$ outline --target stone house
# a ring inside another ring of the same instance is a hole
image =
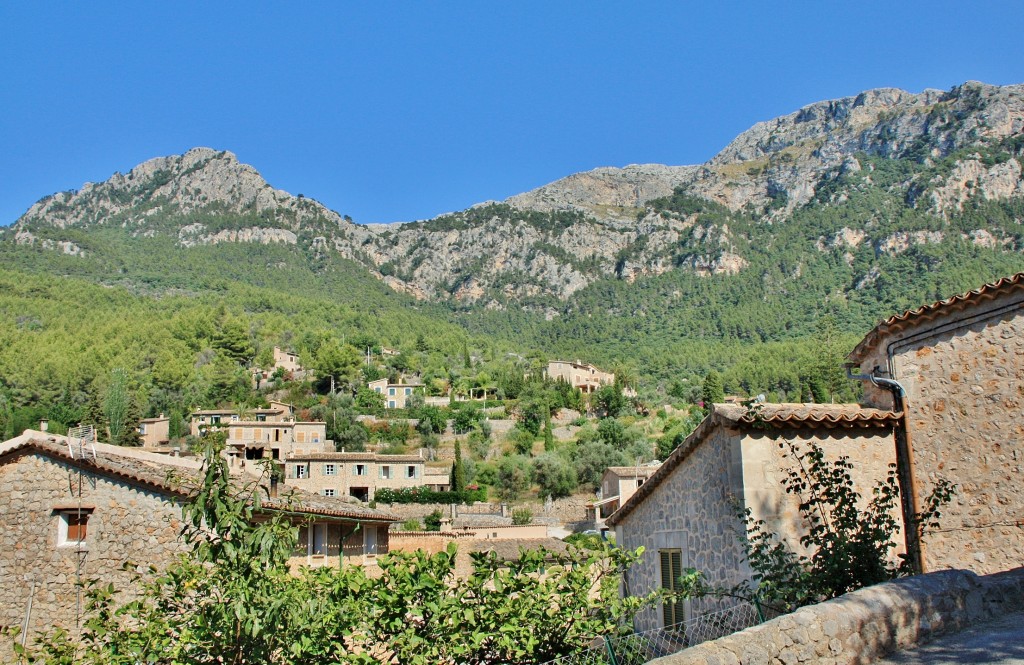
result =
[[[218,409],[195,411],[191,417],[191,432],[193,436],[200,436],[214,428],[226,432],[226,450],[234,469],[250,471],[258,476],[261,472],[259,466],[250,462],[262,459],[282,460],[289,454],[333,451],[334,443],[326,438],[326,423],[313,421],[295,421],[292,405],[280,402],[272,402],[270,407],[248,411],[244,415],[233,409]]]
[[[592,365],[583,363],[579,361],[565,361],[555,360],[548,363],[545,373],[546,377],[556,381],[561,379],[584,393],[593,393],[602,386],[614,384],[615,378],[614,373],[604,372]]]
[[[275,346],[273,349],[273,369],[283,369],[288,372],[299,372],[303,369],[300,362],[298,354],[284,350]]]
[[[798,550],[801,530],[796,496],[787,494],[780,481],[791,464],[778,444],[789,442],[801,449],[814,442],[830,457],[848,456],[855,465],[855,481],[868,488],[885,475],[894,459],[893,430],[899,418],[898,413],[846,404],[834,405],[764,404],[757,415],[742,405],[714,404],[708,416],[606,522],[615,529],[616,542],[627,549],[646,548],[642,559],[627,572],[626,586],[632,595],[644,595],[657,588],[676,588],[678,577],[687,567],[703,571],[712,584],[729,586],[750,578],[751,572],[745,558],[742,536],[745,529],[738,513],[748,508],[752,518],[765,521],[767,529],[779,534]],[[637,617],[637,631],[674,624],[717,607],[717,600],[702,600],[647,609]]]
[[[157,448],[168,445],[170,439],[169,430],[170,419],[161,413],[159,417],[142,419],[140,422],[138,430],[144,448]]]
[[[82,613],[79,580],[95,578],[130,593],[130,575],[121,568],[126,561],[163,567],[184,550],[181,533],[181,503],[190,497],[187,478],[195,478],[201,464],[193,458],[181,458],[99,443],[82,445],[79,440],[31,430],[0,445],[0,502],[8,518],[0,550],[0,625],[28,627],[30,634],[56,626],[74,630]],[[305,494],[282,492],[280,497],[266,498],[264,515],[280,507],[287,508],[289,517],[300,530],[300,540],[291,565],[341,565],[342,556],[349,563],[372,563],[378,553],[387,552],[387,527],[398,518],[353,503]]]
[[[942,529],[918,545],[922,571],[961,567],[984,575],[1019,566],[1024,559],[1024,484],[1021,480],[1024,457],[1024,271],[959,295],[890,317],[871,330],[848,357],[851,366],[865,382],[865,402],[881,408],[905,411],[906,415],[896,432],[903,485],[910,488],[907,508],[915,513],[939,477],[957,484],[957,497],[942,510]]]
[[[387,379],[380,379],[368,383],[369,389],[384,396],[386,408],[393,409],[400,408],[405,408],[410,397],[415,394],[424,395],[425,385],[421,383],[399,383],[395,384],[389,383]]]
[[[285,457],[285,483],[324,496],[350,496],[365,502],[374,500],[377,491],[382,488],[398,489],[430,486],[433,490],[449,484],[448,474],[428,473],[424,458],[413,455],[388,455],[369,452],[296,452]]]
[[[640,486],[656,472],[661,463],[656,462],[628,467],[609,467],[602,476],[600,483],[600,492],[597,500],[587,504],[587,520],[593,522],[595,529],[606,530],[604,521],[632,496]]]

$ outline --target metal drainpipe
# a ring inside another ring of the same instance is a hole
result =
[[[847,378],[862,381],[870,381],[873,385],[888,388],[892,394],[895,409],[903,414],[894,429],[895,448],[897,464],[897,476],[900,490],[906,552],[914,574],[924,573],[923,548],[916,522],[916,517],[920,511],[914,479],[914,467],[909,420],[906,399],[906,389],[897,381],[869,374],[852,374],[852,367],[847,365]]]

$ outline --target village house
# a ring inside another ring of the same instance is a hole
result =
[[[201,436],[212,429],[226,432],[226,450],[234,469],[247,470],[258,475],[260,471],[258,465],[245,463],[262,459],[282,460],[287,454],[334,451],[334,443],[326,438],[326,422],[296,421],[294,417],[294,409],[291,405],[280,402],[271,402],[269,408],[255,409],[242,413],[234,409],[213,409],[194,412],[191,417],[191,432],[193,436]]]
[[[350,496],[364,502],[373,501],[378,490],[383,488],[400,489],[419,487],[428,487],[432,489],[447,489],[449,485],[449,474],[443,470],[431,468],[428,474],[424,458],[414,455],[388,455],[369,452],[316,452],[302,453],[296,452],[285,457],[285,483],[324,496]]]
[[[169,444],[170,436],[170,419],[161,413],[159,417],[142,419],[140,422],[138,430],[142,443],[142,448],[153,449],[164,447]]]
[[[303,370],[297,353],[287,351],[275,346],[273,349],[273,370],[282,369],[288,372],[299,372]]]
[[[599,489],[599,499],[586,505],[587,513],[587,520],[593,523],[593,528],[602,531],[606,530],[605,520],[633,495],[640,486],[655,473],[660,465],[659,461],[630,467],[609,467],[602,476]]]
[[[370,382],[368,384],[369,389],[384,396],[386,408],[393,409],[401,409],[406,408],[408,401],[413,394],[424,394],[425,385],[421,383],[399,383],[395,384],[391,383],[386,378]]]
[[[131,594],[130,573],[121,567],[126,562],[164,567],[183,551],[181,502],[189,500],[193,483],[201,465],[196,459],[163,455],[134,448],[124,448],[31,430],[0,445],[0,504],[9,518],[0,540],[0,625],[27,627],[29,634],[59,626],[75,631],[85,605],[79,581],[94,579]],[[398,518],[355,503],[291,490],[276,495],[274,487],[264,484],[263,516],[282,508],[299,531],[299,543],[290,563],[295,567],[310,565],[373,564],[388,548],[387,528]]]
[[[986,574],[1017,567],[1024,558],[1024,488],[1019,481],[1024,450],[1024,425],[1020,422],[1024,381],[1024,272],[963,294],[888,318],[871,331],[849,356],[851,378],[865,382],[865,405],[761,405],[759,414],[742,405],[713,405],[711,413],[645,484],[608,519],[622,547],[647,547],[643,562],[629,571],[629,592],[640,595],[660,586],[672,588],[681,571],[691,567],[703,571],[714,584],[731,585],[751,575],[735,533],[743,533],[734,506],[747,509],[799,551],[798,538],[805,528],[796,518],[794,497],[785,494],[780,481],[792,462],[781,459],[775,441],[819,444],[828,457],[847,455],[855,466],[855,483],[864,497],[892,463],[897,468],[903,501],[901,521],[906,525],[939,478],[957,484],[954,502],[942,508],[942,528],[918,541],[916,529],[903,527],[898,545],[919,572],[958,567]],[[670,624],[687,618],[694,607],[680,602],[640,616],[641,628]]]
[[[938,477],[958,484],[954,501],[942,509],[942,528],[919,545],[922,571],[961,567],[983,575],[1019,566],[1024,559],[1024,418],[1024,271],[960,295],[893,316],[879,323],[851,353],[848,360],[865,384],[865,403],[878,407],[906,412],[896,437],[904,483],[914,491],[906,493],[916,513]]]
[[[604,372],[594,366],[576,361],[572,362],[555,360],[548,363],[545,373],[546,378],[556,381],[560,379],[584,393],[592,393],[605,385],[613,385],[615,381],[614,373]]]
[[[731,586],[751,577],[742,542],[744,527],[738,513],[749,508],[752,519],[765,521],[767,530],[780,535],[799,552],[801,531],[797,497],[786,493],[780,481],[791,464],[778,442],[790,442],[802,450],[812,443],[820,446],[829,458],[847,455],[856,467],[855,481],[868,488],[887,473],[888,465],[894,461],[893,430],[900,414],[848,404],[832,405],[766,404],[753,411],[742,405],[713,404],[709,415],[606,522],[615,529],[616,543],[627,549],[646,548],[642,559],[627,572],[627,585],[631,595],[644,595],[658,588],[677,589],[678,578],[687,567],[702,571],[712,585]],[[718,600],[703,600],[683,603],[663,603],[660,608],[644,610],[637,618],[637,631],[669,626],[719,607]]]

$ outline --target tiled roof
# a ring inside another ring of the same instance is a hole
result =
[[[193,495],[200,479],[199,470],[193,466],[165,464],[155,460],[156,455],[141,458],[135,455],[123,456],[110,452],[111,446],[102,445],[102,451],[94,458],[89,454],[82,456],[72,452],[65,437],[30,435],[5,442],[0,449],[0,455],[5,456],[28,453],[32,451],[105,475],[166,494],[187,499]],[[351,503],[341,498],[326,497],[287,486],[274,498],[263,498],[263,505],[293,513],[388,522],[399,521],[396,516],[367,508],[355,502]]]
[[[652,493],[701,443],[717,426],[734,427],[748,430],[763,428],[785,429],[886,428],[894,426],[902,418],[902,413],[862,407],[856,404],[762,404],[752,409],[741,405],[725,404],[713,404],[711,412],[662,464],[649,480],[639,487],[636,493],[605,521],[608,525],[614,526],[630,513]]]
[[[991,299],[1018,291],[1024,291],[1024,271],[998,280],[970,291],[893,316],[881,322],[872,330],[865,337],[849,355],[848,359],[853,363],[858,363],[888,335],[931,320],[943,314],[965,309]]]
[[[500,560],[507,561],[518,560],[521,550],[533,550],[542,547],[557,554],[565,553],[569,547],[565,542],[556,538],[540,538],[537,539],[478,540],[467,543],[471,552],[494,552]]]
[[[406,463],[423,463],[424,459],[415,455],[388,455],[369,452],[312,452],[310,453],[292,453],[287,456],[287,461],[305,460],[316,461],[346,462]]]

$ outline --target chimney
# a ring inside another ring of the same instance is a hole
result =
[[[48,430],[48,419],[44,418],[40,420],[40,422],[39,427],[41,432],[47,432]]]

